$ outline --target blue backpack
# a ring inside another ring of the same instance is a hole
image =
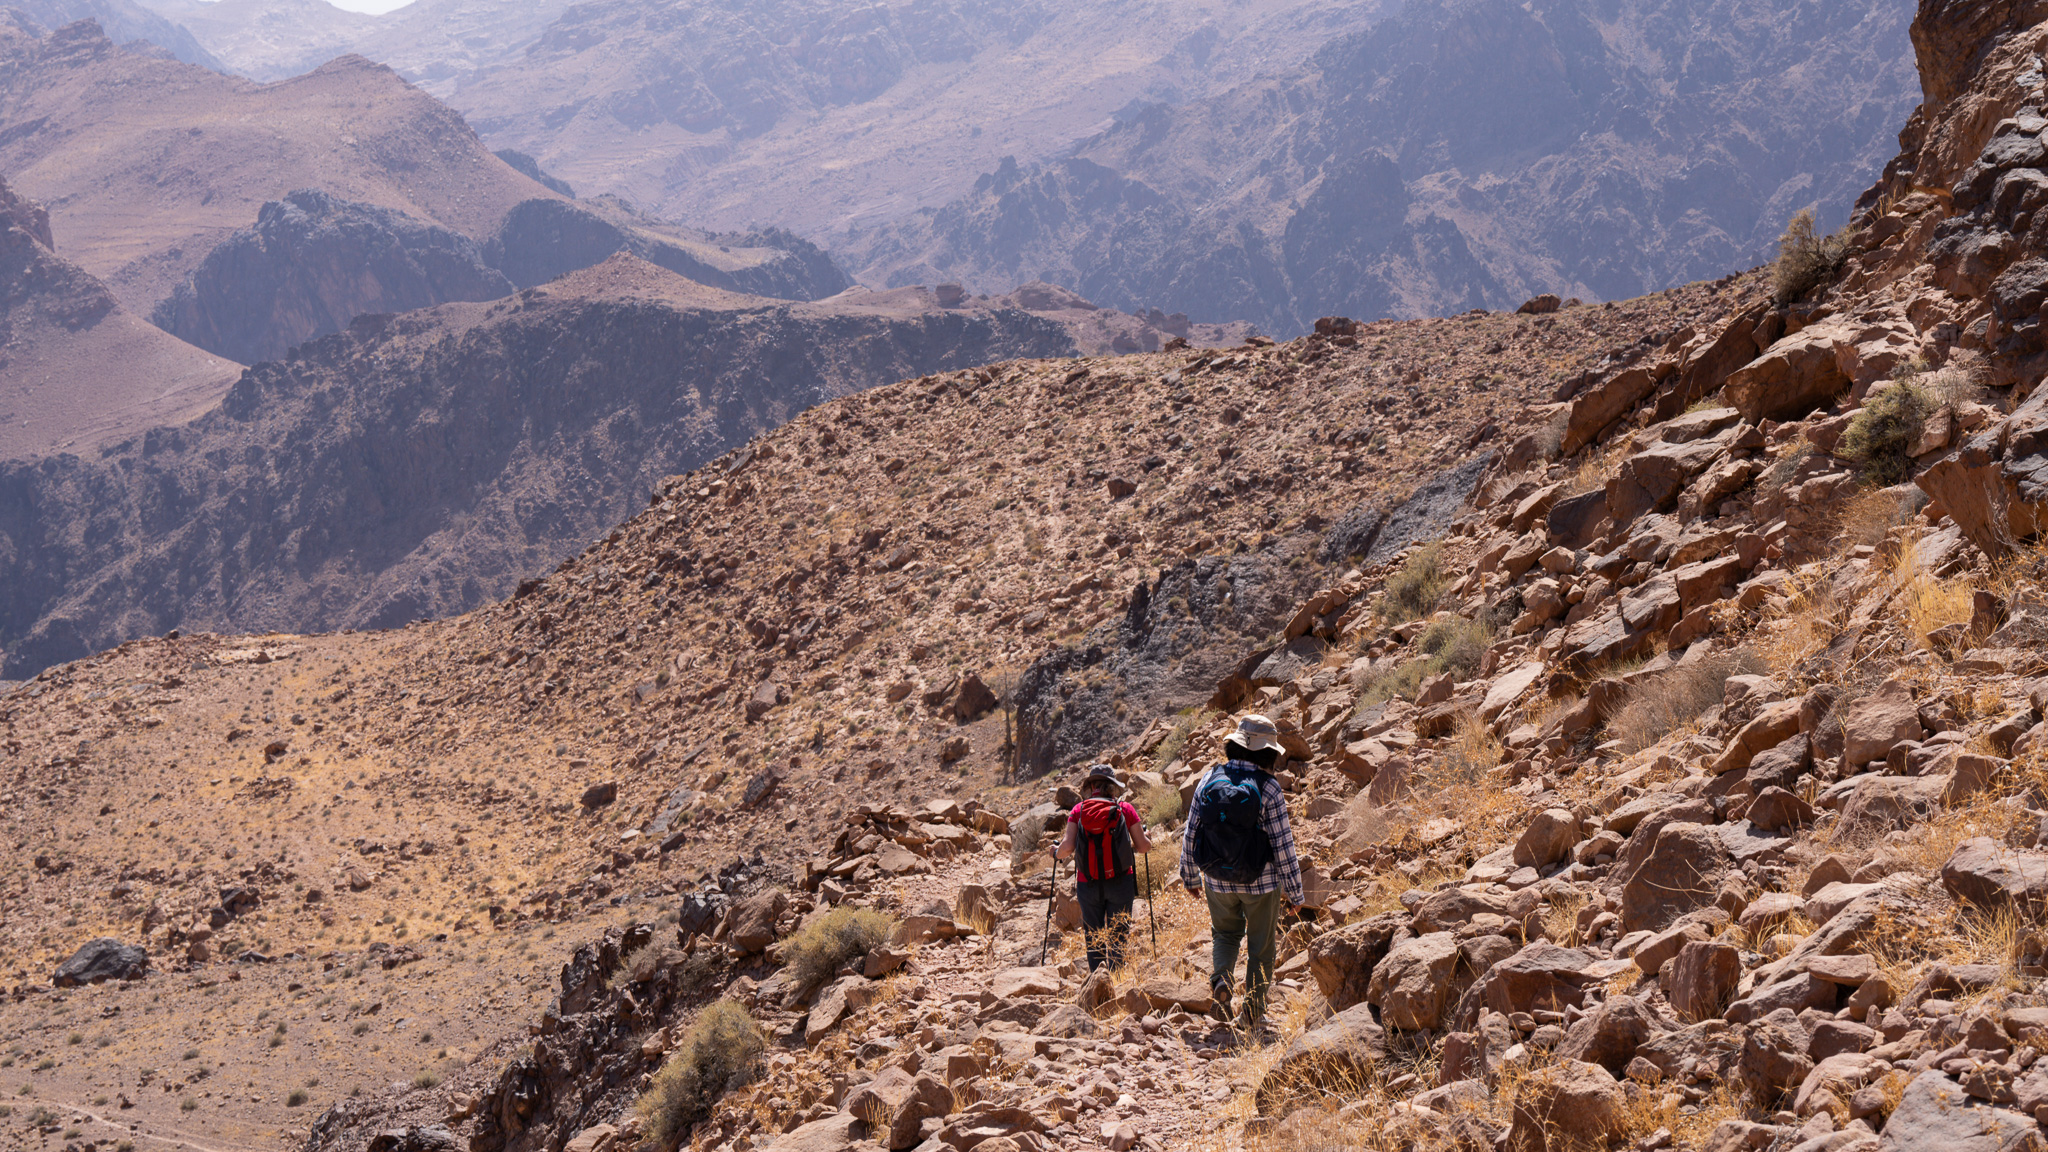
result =
[[[1224,883],[1247,884],[1257,881],[1273,860],[1273,846],[1261,823],[1263,804],[1262,784],[1268,775],[1254,766],[1231,761],[1212,771],[1197,792],[1200,817],[1198,826],[1190,830],[1195,865],[1205,874]]]

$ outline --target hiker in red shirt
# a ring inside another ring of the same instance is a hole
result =
[[[1090,972],[1107,963],[1111,970],[1121,969],[1137,890],[1135,853],[1149,853],[1152,848],[1135,807],[1119,798],[1126,788],[1109,764],[1092,765],[1080,788],[1082,799],[1069,813],[1064,836],[1054,851],[1055,860],[1076,855],[1076,894],[1080,906]]]

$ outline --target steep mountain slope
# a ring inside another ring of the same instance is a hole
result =
[[[183,343],[121,308],[101,282],[53,252],[48,214],[0,182],[0,458],[21,459],[71,450],[197,415],[217,402],[236,378],[239,366]]]
[[[177,988],[99,1049],[97,1030],[35,1077],[38,1099],[53,1108],[123,1092],[143,1137],[181,1132],[197,1143],[283,1141],[334,1103],[425,1071],[416,1099],[441,1101],[490,1081],[523,1042],[554,965],[604,925],[654,916],[671,891],[713,873],[735,892],[790,877],[858,804],[977,793],[1010,808],[1003,717],[972,685],[1004,687],[1048,651],[1087,649],[1131,620],[1152,622],[1158,677],[1094,721],[1135,732],[1153,707],[1199,702],[1220,659],[1284,626],[1295,599],[1376,546],[1372,510],[1394,507],[1445,464],[1510,442],[1559,382],[1660,345],[1683,316],[1739,306],[1753,289],[1735,284],[1544,317],[1483,316],[1378,327],[1285,345],[1086,360],[1032,360],[932,375],[822,403],[690,475],[663,480],[645,512],[519,597],[461,619],[355,635],[150,639],[46,674],[0,701],[5,767],[43,783],[15,789],[17,841],[0,896],[0,955],[39,974],[82,933],[133,937],[147,921],[159,983]],[[118,993],[112,986],[0,1002],[0,1026],[41,1052]],[[325,358],[381,346],[356,333],[315,343],[298,363],[251,373],[266,406],[292,375],[309,391]],[[825,305],[780,305],[739,318],[743,332],[778,338]],[[253,887],[261,904],[208,927],[222,887]],[[840,337],[816,348],[866,362],[882,358]],[[95,817],[138,772],[153,786]],[[545,315],[549,288],[516,305]],[[620,348],[624,322],[611,322],[602,347]],[[509,311],[458,340],[518,321]]]
[[[383,67],[359,58],[340,59],[308,75],[264,88],[185,64],[122,52],[90,22],[71,25],[43,38],[17,23],[0,29],[0,131],[0,168],[20,192],[51,207],[58,248],[106,283],[126,308],[145,315],[218,245],[256,220],[262,204],[304,187],[402,213],[475,238],[489,238],[515,204],[555,195],[497,160],[457,115]]]
[[[151,322],[194,345],[244,363],[275,359],[306,339],[339,331],[360,314],[390,311],[408,311],[450,301],[488,301],[510,294],[513,286],[502,273],[486,264],[477,244],[464,235],[418,222],[396,211],[343,201],[319,191],[303,190],[262,206],[255,227],[238,232],[212,251],[184,283],[152,312]]]
[[[125,46],[143,42],[184,62],[219,71],[225,70],[224,65],[203,47],[183,23],[174,21],[133,0],[20,0],[10,6],[51,30],[82,20],[95,20],[116,43]]]
[[[1006,283],[1022,268],[1122,308],[1157,302],[1205,319],[1232,316],[1297,333],[1320,315],[1399,316],[1512,306],[1539,292],[1612,299],[1754,263],[1797,209],[1817,205],[1831,227],[1893,149],[1891,134],[1913,104],[1904,2],[1862,7],[1726,0],[1710,5],[1644,0],[1602,6],[1567,0],[1519,6],[1489,0],[1422,4],[1322,47],[1301,71],[1260,80],[1212,99],[1134,107],[1067,157],[998,167],[958,199],[894,224],[833,239],[849,266],[870,282]]]
[[[603,0],[567,10],[523,55],[482,71],[447,97],[495,144],[523,149],[579,189],[616,192],[667,215],[719,228],[774,223],[813,237],[845,222],[886,219],[951,198],[1008,153],[1036,158],[1060,153],[1133,101],[1193,99],[1250,79],[1272,60],[1300,60],[1329,37],[1367,25],[1383,6],[1284,0],[1229,5],[1201,0],[1134,6],[1047,0],[1022,6],[974,0],[910,0],[855,9],[803,0],[773,4],[726,2],[678,7],[639,0]]]
[[[699,464],[820,401],[908,375],[1025,355],[1060,356],[1072,346],[1061,325],[1017,311],[939,310],[914,291],[795,305],[720,293],[621,254],[595,267],[500,301],[371,318],[248,371],[213,411],[187,426],[154,428],[90,457],[23,462],[0,473],[6,547],[15,576],[4,596],[6,667],[31,671],[129,637],[173,628],[386,626],[465,610],[497,597],[627,514],[664,475]]]

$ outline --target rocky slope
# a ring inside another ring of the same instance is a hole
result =
[[[133,0],[24,0],[11,6],[47,29],[55,29],[83,20],[94,20],[117,44],[169,54],[177,60],[218,71],[226,70],[221,61],[208,52],[182,22],[174,21]]]
[[[605,542],[497,609],[391,632],[235,639],[193,634],[131,643],[110,658],[56,668],[4,699],[6,767],[48,784],[16,790],[21,843],[63,826],[66,846],[8,872],[4,950],[12,970],[44,971],[80,932],[132,937],[149,918],[152,964],[178,981],[173,1010],[139,1013],[109,1048],[57,1053],[35,1090],[51,1109],[125,1092],[142,1133],[258,1145],[349,1096],[424,1072],[423,1100],[481,1085],[516,1048],[545,988],[531,980],[605,925],[652,917],[668,886],[786,884],[858,804],[950,794],[1012,809],[1004,711],[988,701],[1044,655],[1149,620],[1155,684],[1122,700],[1075,708],[1074,721],[1136,733],[1154,705],[1177,708],[1214,690],[1202,672],[1284,626],[1296,598],[1373,546],[1377,516],[1455,459],[1498,445],[1556,386],[1747,289],[1702,287],[1625,306],[1392,325],[1298,343],[1091,360],[1032,360],[932,375],[823,403],[696,473],[662,482],[656,502]],[[37,1051],[119,984],[0,1004],[0,1026]],[[293,370],[313,391],[315,359],[380,347],[367,333],[318,340]],[[773,305],[731,338],[772,339],[821,305]],[[220,887],[253,884],[262,903],[209,928]],[[195,1009],[234,998],[234,1026],[210,1041],[193,1033]],[[138,769],[159,799],[94,816]],[[283,368],[252,374],[265,409],[294,395]],[[351,493],[397,467],[379,456],[331,486]],[[1164,569],[1167,589],[1134,617],[1129,591]],[[993,314],[959,310],[928,323],[996,323]],[[304,552],[329,545],[312,529],[293,535]],[[544,288],[519,307],[548,309]],[[223,962],[252,949],[269,961]]]
[[[95,23],[80,22],[44,36],[18,23],[0,30],[0,66],[5,69],[0,165],[17,191],[49,206],[59,250],[105,282],[124,307],[145,315],[221,243],[256,221],[262,205],[298,189],[317,189],[341,199],[388,209],[481,240],[492,236],[514,204],[554,195],[498,160],[454,113],[381,66],[353,57],[284,83],[263,87],[175,61],[150,58],[117,49]]]
[[[1337,324],[1290,344],[946,372],[823,404],[696,473],[664,481],[650,507],[554,574],[471,616],[377,635],[151,639],[50,671],[4,698],[20,848],[5,890],[5,947],[36,978],[99,934],[148,945],[141,989],[160,996],[115,1052],[79,1027],[142,998],[119,983],[52,993],[30,977],[0,1017],[43,1068],[23,1076],[52,1112],[129,1091],[138,1127],[300,1128],[306,1148],[636,1148],[672,1100],[696,1149],[1176,1147],[1997,1149],[2037,1144],[2048,1085],[2037,1047],[2048,1021],[2042,619],[2039,270],[2044,14],[2029,2],[1927,0],[1913,29],[1927,98],[1836,252],[1636,302],[1414,323]],[[1202,909],[1168,887],[1133,973],[1083,986],[1070,927],[1039,963],[1048,886],[1034,850],[1060,770],[1105,754],[1138,777],[1163,828],[1240,709],[1279,719],[1292,764],[1283,773],[1321,916],[1287,926],[1271,1036],[1237,1035],[1204,1021]],[[537,1017],[504,1002],[463,1004],[461,1043],[432,1076],[348,1099],[290,1038],[399,1005],[408,1021],[347,1049],[350,1080],[423,1059],[411,1014],[555,931],[575,936]],[[746,1011],[766,1043],[742,1084],[693,1113],[672,1077],[708,1065],[705,1023]],[[236,1031],[171,1091],[149,1090],[222,972],[247,973]],[[821,950],[833,906],[880,912],[886,939]],[[145,803],[116,789],[141,764],[163,788]],[[387,957],[405,975],[359,993],[349,982]]]
[[[637,1098],[682,1109],[691,1148],[1478,1147],[1986,1150],[2035,1146],[2048,1105],[2048,736],[2035,203],[2047,160],[2041,57],[2048,26],[2036,4],[1928,0],[1914,25],[1927,99],[1860,208],[1837,266],[1687,299],[1691,320],[1559,386],[1551,422],[1502,440],[1439,539],[1375,560],[1379,514],[1337,521],[1299,555],[1362,553],[1358,567],[1302,570],[1319,587],[1262,609],[1221,675],[1204,674],[1215,713],[1139,699],[1091,747],[1138,774],[1172,832],[1170,790],[1190,788],[1240,707],[1279,720],[1322,917],[1289,926],[1273,1037],[1232,1034],[1201,1017],[1200,906],[1169,888],[1135,972],[1083,984],[1065,932],[1049,964],[1037,956],[1047,888],[1030,850],[1044,787],[972,794],[939,776],[912,776],[899,801],[859,781],[857,734],[891,742],[843,676],[805,680],[802,669],[868,599],[839,547],[776,575],[805,589],[787,608],[748,612],[746,632],[773,666],[705,659],[702,623],[657,646],[680,654],[635,685],[632,648],[678,603],[653,586],[641,611],[607,604],[600,580],[683,573],[706,500],[783,497],[790,470],[728,469],[723,490],[698,478],[526,597],[469,621],[479,670],[460,697],[476,725],[442,730],[441,741],[489,741],[490,703],[549,647],[524,638],[603,635],[612,622],[614,769],[636,768],[590,804],[623,804],[608,874],[671,851],[751,846],[739,828],[798,835],[787,880],[752,866],[704,873],[673,914],[594,939],[562,972],[530,1045],[442,1093],[417,1088],[338,1106],[314,1126],[307,1147],[357,1148],[377,1131],[430,1148],[451,1127],[475,1148],[644,1147],[663,1111],[634,1111]],[[1011,699],[1081,701],[1129,676],[1168,614],[1214,611],[1181,568],[1145,581],[1079,642],[1043,650]],[[663,1086],[678,1069],[704,1066],[711,988],[759,1023],[767,1050],[707,1114]],[[880,660],[868,682],[978,744],[972,715],[997,705],[962,680],[931,696],[921,674],[892,683]],[[887,941],[823,952],[817,945],[834,904],[874,908],[892,919]],[[750,684],[718,739],[662,773],[708,692],[712,700]],[[924,562],[923,546],[950,544],[944,574],[976,539],[947,531],[889,552],[884,567]],[[782,433],[823,455],[838,443],[803,419]],[[541,730],[563,733],[546,694],[526,695]],[[1321,484],[1341,483],[1330,460],[1312,462]]]
[[[414,310],[450,301],[487,301],[511,294],[513,287],[501,272],[485,263],[479,246],[469,238],[386,209],[341,200],[317,190],[300,190],[263,206],[253,228],[240,231],[212,250],[173,295],[160,302],[150,318],[158,327],[194,345],[246,364],[277,358],[306,339],[339,331],[360,314]]]
[[[24,462],[5,470],[5,538],[15,574],[4,614],[8,668],[31,671],[132,636],[173,628],[386,626],[461,611],[503,595],[633,509],[663,476],[701,463],[821,401],[906,375],[1032,354],[1063,355],[1072,345],[1058,323],[1013,310],[939,310],[912,291],[796,306],[716,292],[621,254],[596,267],[499,301],[370,318],[246,372],[214,410],[188,425],[153,428],[91,456]]]
[[[234,380],[239,366],[178,341],[121,308],[104,284],[54,252],[48,213],[0,183],[0,335],[0,458],[23,459],[75,449],[197,415],[219,400]]]

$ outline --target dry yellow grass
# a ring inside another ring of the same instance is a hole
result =
[[[1846,610],[1836,602],[1826,565],[1815,565],[1794,574],[1788,584],[1787,604],[1774,610],[1767,610],[1751,644],[1774,674],[1791,683],[1802,665],[1834,639]]]

